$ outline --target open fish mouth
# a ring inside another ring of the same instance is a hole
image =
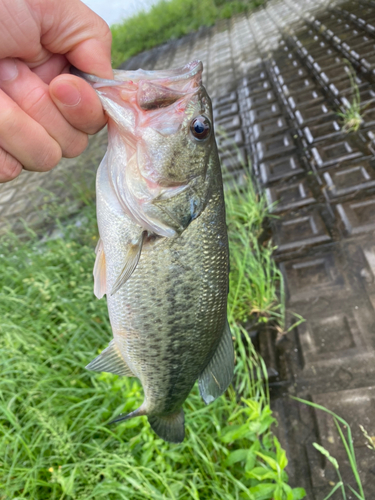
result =
[[[141,110],[148,111],[159,109],[169,106],[179,101],[182,113],[184,109],[183,101],[187,100],[201,87],[201,76],[203,69],[202,61],[194,60],[186,65],[176,69],[159,71],[147,71],[140,69],[133,71],[118,71],[114,70],[114,80],[100,78],[83,72],[71,65],[70,72],[74,75],[82,78],[92,85],[95,90],[101,91],[102,89],[114,87],[121,88],[121,95],[124,100],[128,100],[130,95],[137,94],[137,102]]]
[[[103,79],[94,75],[88,74],[81,71],[73,66],[70,67],[70,73],[74,75],[82,78],[93,85],[94,88],[98,88],[106,86],[116,86],[129,82],[133,83],[142,80],[160,80],[160,82],[167,80],[170,82],[179,82],[192,79],[195,76],[202,73],[203,69],[202,61],[194,60],[179,68],[168,70],[155,70],[149,71],[140,69],[132,71],[128,71],[114,70],[114,80]]]

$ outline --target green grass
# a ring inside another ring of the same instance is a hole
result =
[[[226,216],[230,246],[230,277],[229,296],[230,312],[233,316],[235,321],[251,325],[268,323],[270,327],[277,331],[277,340],[281,339],[289,331],[305,321],[300,315],[289,311],[289,316],[294,317],[295,321],[288,328],[287,319],[286,301],[283,276],[273,258],[274,247],[271,240],[267,238],[262,243],[262,236],[266,220],[275,216],[271,214],[265,194],[260,191],[252,181],[250,176],[251,166],[244,163],[236,144],[229,138],[224,128],[217,127],[216,132],[219,152],[224,153],[229,144],[232,151],[229,164],[233,168],[237,169],[239,160],[243,174],[239,183],[234,183],[230,170],[223,168],[224,183],[226,206]]]
[[[265,3],[265,0],[174,0],[166,1],[162,0],[151,8],[148,12],[141,12],[119,24],[111,26],[113,38],[112,53],[112,64],[116,67],[130,57],[142,51],[146,50],[173,39],[181,37],[204,26],[212,26],[218,19],[229,18],[236,13],[245,12]]]
[[[205,407],[195,387],[184,406],[186,415],[186,439],[182,445],[170,445],[155,437],[144,416],[112,427],[105,424],[119,414],[138,407],[142,400],[142,390],[137,380],[104,373],[87,372],[83,367],[108,344],[111,336],[105,299],[98,301],[93,295],[92,271],[97,234],[93,204],[89,203],[80,213],[80,224],[71,223],[61,228],[61,237],[43,242],[29,230],[29,241],[23,242],[11,235],[1,241],[0,276],[1,283],[0,322],[0,500],[13,500],[24,498],[35,500],[110,500],[205,499],[297,500],[304,497],[304,489],[290,489],[285,470],[287,459],[271,429],[274,420],[271,414],[264,363],[256,354],[246,331],[238,320],[252,311],[243,284],[236,287],[236,275],[243,272],[236,262],[246,265],[249,254],[242,238],[233,238],[239,227],[244,226],[243,238],[257,228],[264,216],[264,207],[250,209],[254,194],[250,189],[248,212],[242,213],[244,201],[232,194],[227,199],[232,253],[231,295],[229,301],[229,319],[236,341],[236,370],[233,385],[222,398]],[[245,216],[251,219],[242,224]]]
[[[273,248],[270,242],[265,246],[261,245],[258,240],[262,230],[263,221],[268,215],[267,203],[264,195],[258,195],[251,181],[248,178],[245,189],[235,189],[226,196],[227,217],[229,238],[231,243],[231,259],[230,290],[229,294],[230,312],[238,322],[246,323],[250,318],[260,322],[266,322],[271,319],[278,322],[280,311],[280,302],[278,292],[282,276],[272,257]]]
[[[242,323],[268,323],[270,327],[277,330],[278,339],[301,323],[305,321],[303,317],[293,312],[289,312],[290,316],[296,319],[288,328],[287,321],[287,315],[283,276],[273,258],[274,247],[271,240],[261,243],[261,237],[266,219],[272,216],[264,193],[258,192],[248,173],[242,180],[244,185],[240,187],[230,182],[226,187],[226,214],[230,244],[230,277],[229,296],[230,312],[236,321]],[[216,135],[228,139],[226,133],[219,129]],[[242,171],[248,172],[252,169],[242,164]],[[233,161],[238,152],[234,143]]]

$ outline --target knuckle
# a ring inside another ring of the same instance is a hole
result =
[[[14,179],[21,173],[22,169],[22,165],[14,158],[5,151],[0,148],[0,182],[2,183],[10,181]]]
[[[105,43],[111,45],[112,41],[112,33],[109,26],[103,19],[99,17],[98,21],[100,25],[101,26],[99,26],[102,32],[102,38]]]
[[[104,37],[106,42],[111,46],[113,37],[112,33],[107,23],[105,23],[106,25],[106,31]]]
[[[62,152],[60,146],[53,140],[54,144],[50,144],[41,151],[39,156],[39,160],[37,160],[37,171],[48,171],[54,168],[58,164],[62,157]]]
[[[88,137],[86,134],[82,133],[77,133],[73,134],[75,135],[74,139],[70,144],[69,142],[69,147],[63,149],[63,156],[67,158],[73,158],[80,155],[87,147],[88,143]]]
[[[41,87],[35,87],[24,95],[20,104],[21,108],[28,114],[31,116],[35,116],[40,114],[40,111],[46,107],[44,105],[46,100],[49,100],[49,93],[47,88],[47,90]]]
[[[105,127],[106,123],[102,123],[98,124],[94,124],[87,129],[86,132],[87,134],[92,135],[96,134],[97,133]]]
[[[18,122],[18,108],[16,104],[10,104],[2,108],[0,114],[0,134],[7,136],[12,134],[12,131],[16,132],[18,127],[17,128]]]

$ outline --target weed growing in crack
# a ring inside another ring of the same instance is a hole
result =
[[[370,449],[374,451],[375,451],[375,436],[370,436],[366,430],[362,425],[359,425],[360,428],[363,434],[367,441],[366,446]]]
[[[272,319],[279,321],[280,317],[280,306],[278,294],[279,284],[283,278],[272,256],[274,248],[270,242],[264,245],[259,243],[259,239],[262,229],[262,224],[268,213],[265,197],[256,193],[251,178],[247,177],[241,189],[235,188],[225,194],[226,204],[228,232],[230,242],[230,312],[236,320],[245,323],[251,316],[255,316],[259,322],[267,322]]]
[[[277,331],[277,340],[281,339],[286,333],[305,321],[303,317],[297,314],[286,310],[284,279],[273,257],[276,248],[270,240],[261,243],[261,236],[264,230],[264,223],[269,218],[278,218],[270,212],[272,207],[268,205],[266,196],[258,190],[250,175],[250,166],[243,163],[239,150],[223,129],[218,127],[216,134],[218,138],[219,150],[223,151],[229,145],[234,154],[228,160],[233,166],[240,163],[242,172],[240,185],[229,181],[225,191],[226,215],[230,245],[230,283],[229,290],[230,312],[237,322],[245,323],[252,319],[259,323],[270,323]],[[287,314],[296,319],[291,326],[287,328]],[[231,175],[224,169],[223,173],[226,178]]]
[[[359,475],[353,442],[351,429],[348,423],[342,418],[332,411],[321,405],[296,397],[290,396],[295,400],[321,411],[325,412],[332,416],[334,422],[346,452],[357,486],[358,492],[349,484],[345,485],[342,479],[339,469],[339,465],[336,459],[330,455],[329,451],[322,446],[313,442],[313,446],[329,460],[334,467],[339,477],[339,481],[333,488],[329,494],[324,500],[328,500],[338,489],[341,489],[343,500],[347,500],[346,491],[346,487],[356,496],[354,497],[360,500],[366,500],[364,494],[361,480]],[[344,433],[346,430],[346,438]]]
[[[361,105],[361,101],[359,89],[358,85],[355,79],[356,78],[356,74],[351,64],[347,59],[345,61],[347,65],[346,70],[349,76],[351,86],[352,94],[351,102],[345,98],[343,103],[344,107],[344,110],[337,113],[342,121],[342,130],[347,133],[353,132],[357,132],[363,122],[362,116],[363,112],[373,101],[371,101],[365,105],[366,106]]]

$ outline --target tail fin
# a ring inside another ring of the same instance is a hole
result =
[[[174,443],[181,443],[184,439],[185,435],[184,420],[184,413],[182,408],[178,412],[164,416],[147,416],[151,427],[157,435],[166,441]]]

